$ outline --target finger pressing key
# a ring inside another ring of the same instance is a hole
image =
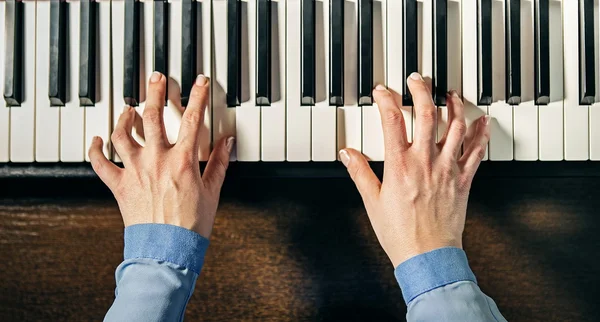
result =
[[[200,130],[204,122],[205,110],[208,102],[209,92],[209,79],[203,75],[198,75],[194,85],[190,93],[190,98],[186,109],[182,117],[182,121],[177,142],[177,146],[180,146],[185,149],[193,149],[197,155],[199,140]]]
[[[460,97],[456,91],[451,91],[447,98],[448,124],[445,135],[440,142],[443,144],[442,151],[446,152],[453,158],[457,157],[463,143],[467,130],[464,111],[464,106]]]
[[[117,124],[111,136],[111,140],[116,151],[125,164],[129,161],[129,157],[133,154],[136,149],[142,147],[132,138],[132,130],[135,117],[135,109],[127,105],[120,116]]]
[[[158,72],[154,72],[151,77],[148,88],[146,102],[143,114],[143,123],[146,146],[167,146],[168,144],[164,122],[163,115],[166,91],[166,77]]]
[[[406,134],[406,127],[404,118],[402,112],[392,94],[384,85],[378,85],[373,92],[373,95],[378,106],[380,113],[384,137],[384,141],[386,153],[393,153],[406,150],[408,147],[408,140]]]
[[[416,115],[414,144],[432,149],[436,141],[437,119],[437,110],[433,102],[431,92],[427,84],[419,73],[412,73],[408,80],[408,86],[413,98],[414,108],[414,112]]]

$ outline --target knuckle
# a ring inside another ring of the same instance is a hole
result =
[[[397,125],[401,122],[402,118],[402,113],[398,110],[386,110],[384,117],[386,126],[387,125]]]
[[[364,166],[360,165],[361,166],[356,166],[351,172],[351,176],[353,180],[360,180],[364,177],[366,170]]]
[[[155,108],[145,108],[143,114],[143,119],[149,122],[153,123],[157,123],[161,121],[162,116],[160,113],[159,109]]]
[[[459,120],[461,121],[454,121],[453,123],[454,131],[459,135],[463,138],[466,134],[468,129],[465,121],[463,120]]]
[[[179,153],[180,155],[180,160],[179,164],[183,164],[184,166],[188,167],[196,162],[197,156],[194,152],[188,149],[186,149]]]
[[[122,128],[118,128],[112,133],[111,137],[111,141],[115,144],[120,144],[127,140],[128,134],[126,130]]]
[[[437,117],[437,111],[434,109],[430,107],[423,107],[419,113],[419,116],[425,121],[429,121],[434,122]]]
[[[471,186],[472,180],[470,176],[466,175],[462,175],[457,178],[457,184],[459,191],[463,192],[468,191],[469,191]]]
[[[491,135],[489,131],[485,131],[483,134],[484,141],[487,142],[484,144],[488,144],[487,143],[490,139]]]
[[[97,157],[92,158],[92,160],[91,161],[93,170],[99,175],[102,173],[103,173],[103,167],[104,169],[102,162]]]
[[[190,110],[186,113],[185,113],[182,121],[188,126],[193,126],[197,125],[201,122],[202,118],[202,114],[200,110]]]
[[[476,155],[478,159],[478,160],[482,160],[485,156],[486,152],[486,150],[485,146],[480,146],[476,151]]]

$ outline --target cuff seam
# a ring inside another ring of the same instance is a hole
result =
[[[465,281],[466,282],[474,282],[468,279],[452,279],[454,280],[443,281],[436,285],[418,292],[416,292],[414,296],[406,301],[407,306],[409,304],[415,299],[421,295],[436,289],[439,288],[452,284]]]
[[[469,281],[477,283],[476,279],[469,266],[465,252],[462,249],[454,247],[444,247],[421,254],[407,260],[396,267],[395,274],[397,281],[401,288],[404,300],[407,305],[414,299],[423,294],[446,285],[462,281]]]

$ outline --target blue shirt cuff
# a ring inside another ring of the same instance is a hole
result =
[[[149,258],[162,261],[166,261],[189,269],[195,273],[199,274],[203,264],[205,253],[209,244],[209,240],[190,230],[177,226],[165,224],[136,224],[125,228],[124,237],[124,259]]]
[[[460,281],[470,281],[477,283],[475,276],[469,266],[465,252],[461,249],[453,247],[444,247],[421,254],[411,258],[400,264],[395,270],[395,276],[401,288],[406,305],[420,295],[440,287]]]

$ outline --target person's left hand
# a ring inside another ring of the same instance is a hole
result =
[[[203,122],[209,95],[209,80],[200,74],[192,88],[188,105],[182,117],[181,126],[176,144],[170,144],[166,136],[163,115],[167,78],[156,71],[151,77],[143,117],[143,126],[146,145],[142,147],[132,138],[132,129],[136,113],[135,109],[126,106],[111,137],[116,152],[122,160],[124,168],[120,168],[108,160],[102,152],[102,138],[95,137],[89,152],[90,159],[94,170],[112,192],[118,203],[125,226],[146,223],[159,223],[175,225],[194,231],[209,239],[218,205],[220,192],[229,162],[229,155],[234,143],[234,138],[230,137],[217,143],[210,157],[203,175],[200,174],[198,151],[200,128]]]

